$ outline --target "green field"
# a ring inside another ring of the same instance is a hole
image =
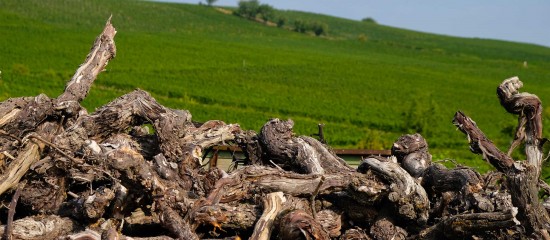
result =
[[[112,14],[112,21],[117,30],[117,56],[97,80],[84,104],[90,111],[137,87],[148,91],[163,104],[170,107],[190,110],[195,121],[216,119],[239,124],[246,129],[258,130],[271,117],[295,120],[297,134],[309,135],[317,132],[317,123],[324,123],[328,143],[333,147],[387,149],[401,134],[419,132],[427,138],[435,159],[450,159],[486,170],[487,165],[469,151],[466,138],[450,123],[454,113],[460,109],[473,118],[489,137],[502,149],[506,149],[512,139],[516,118],[506,113],[498,103],[495,89],[503,79],[517,75],[525,84],[524,90],[538,95],[545,103],[550,101],[550,48],[535,45],[492,40],[460,38],[423,33],[374,24],[315,14],[290,11],[277,12],[291,21],[297,19],[327,23],[329,35],[321,37],[269,26],[222,13],[214,8],[196,5],[127,1],[107,1],[1,0],[0,8],[0,100],[21,96],[32,96],[43,92],[53,98],[62,92],[65,83],[84,59],[95,37],[100,33],[107,18]],[[544,110],[544,124],[550,124],[550,111]],[[548,127],[543,135],[550,136]]]

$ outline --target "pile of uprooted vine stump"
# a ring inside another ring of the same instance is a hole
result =
[[[541,198],[548,194],[549,186],[539,179],[543,157],[542,144],[541,103],[536,95],[517,92],[523,83],[516,77],[504,80],[497,88],[498,98],[507,111],[520,117],[514,141],[508,153],[501,152],[477,127],[475,123],[461,112],[457,112],[453,122],[467,137],[472,152],[480,154],[495,167],[496,171],[483,175],[466,166],[450,169],[432,161],[426,141],[418,134],[401,136],[392,146],[392,156],[388,158],[374,156],[364,159],[357,169],[351,167],[317,139],[292,134],[293,122],[271,119],[258,132],[242,130],[238,125],[215,121],[200,123],[192,122],[189,111],[165,108],[145,91],[135,90],[90,113],[80,105],[97,76],[115,55],[114,37],[116,32],[109,21],[84,61],[58,98],[50,98],[44,95],[8,99],[0,104],[0,208],[1,233],[4,239],[292,239],[423,239],[469,238],[478,239],[533,238],[549,239],[549,216]],[[232,144],[241,148],[246,156],[245,165],[231,172],[201,166],[203,155],[209,147]],[[527,160],[515,161],[509,156],[513,149],[523,143]]]

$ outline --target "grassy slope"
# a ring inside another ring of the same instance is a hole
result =
[[[412,132],[415,124],[427,138],[436,158],[455,158],[461,162],[479,158],[468,153],[465,137],[455,130],[450,121],[456,109],[465,110],[501,148],[507,147],[516,119],[506,114],[495,98],[495,87],[505,78],[517,75],[525,82],[525,90],[539,95],[545,103],[550,101],[550,59],[550,49],[533,45],[490,40],[458,38],[422,33],[314,14],[286,11],[279,13],[291,19],[313,20],[328,23],[330,36],[321,38],[275,28],[220,13],[212,8],[191,5],[124,1],[27,1],[5,0],[0,3],[0,101],[9,97],[35,95],[43,92],[50,96],[56,96],[84,57],[93,39],[99,32],[108,14],[113,14],[113,23],[119,32],[116,36],[118,55],[96,82],[85,104],[91,110],[137,87],[147,90],[166,106],[191,110],[195,120],[219,119],[229,122],[239,122],[244,128],[258,130],[267,119],[272,117],[291,118],[296,121],[296,131],[301,134],[315,133],[317,122],[324,122],[329,143],[337,147],[389,148],[398,135]],[[545,111],[545,124],[549,124],[550,111]],[[528,61],[529,68],[522,68],[523,61]]]

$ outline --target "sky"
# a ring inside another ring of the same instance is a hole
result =
[[[406,0],[275,0],[260,0],[260,3],[269,4],[277,9],[288,10],[296,10],[317,13],[358,20],[368,17],[375,19],[379,24],[418,31],[463,37],[470,37],[496,39],[536,44],[550,47],[550,0],[544,0]],[[237,6],[239,0],[218,0],[214,5],[221,6]],[[164,0],[162,1],[192,3],[197,4],[200,0]]]

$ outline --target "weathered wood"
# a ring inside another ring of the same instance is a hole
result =
[[[482,213],[474,213],[455,215],[444,218],[435,225],[422,231],[417,237],[421,239],[441,239],[445,238],[452,239],[462,239],[474,235],[482,235],[488,231],[508,228],[520,224],[516,217],[517,209],[514,208],[504,212]]]
[[[323,196],[324,201],[322,203],[329,203],[328,207],[334,206],[333,207],[342,211],[342,219],[344,219],[344,223],[348,221],[352,221],[354,226],[369,226],[373,224],[378,216],[380,211],[383,207],[381,205],[383,198],[379,202],[373,203],[365,202],[361,199],[354,198],[344,192],[335,192],[334,194]]]
[[[22,149],[17,156],[2,173],[0,177],[0,196],[7,190],[17,185],[21,179],[34,163],[40,159],[40,154],[45,147],[44,141],[38,141],[31,137],[27,137],[23,142]],[[57,125],[54,123],[46,122],[34,129],[37,132],[32,132],[29,136],[36,134],[38,136],[47,136],[46,139],[54,133]]]
[[[484,185],[480,175],[470,168],[463,167],[452,169],[448,169],[444,166],[440,164],[433,164],[423,173],[422,186],[426,189],[430,189],[430,192],[437,192],[439,193],[448,191],[461,192],[459,191],[468,192],[477,192],[481,190]]]
[[[453,212],[464,212],[468,210],[473,209],[490,212],[494,210],[493,204],[481,193],[484,186],[484,183],[480,175],[471,168],[463,167],[459,167],[452,169],[448,169],[442,165],[437,163],[431,165],[423,172],[421,184],[426,190],[431,201],[434,205],[430,212],[431,217],[440,217],[449,213],[449,209]]]
[[[76,115],[81,108],[79,104],[88,93],[92,83],[108,62],[114,56],[116,51],[113,38],[116,32],[109,19],[103,31],[98,37],[94,43],[88,56],[75,75],[68,83],[63,93],[56,99],[51,99],[44,95],[40,95],[34,98],[24,98],[12,99],[2,103],[0,109],[2,113],[2,117],[0,126],[12,135],[20,137],[25,133],[34,129],[45,120],[48,116],[57,115]]]
[[[85,229],[87,230],[82,231],[72,234],[66,236],[66,239],[71,240],[84,240],[82,239],[89,240],[101,240],[101,234],[95,231],[90,229]]]
[[[112,240],[174,240],[175,238],[163,235],[159,236],[147,237],[132,237],[119,234],[116,232],[110,231],[108,234],[107,231],[103,231],[101,234],[98,232],[90,229],[86,229],[86,230],[72,234],[64,236],[65,237],[61,239],[72,240],[105,240],[103,239]]]
[[[517,142],[525,141],[525,149],[527,157],[527,161],[536,168],[540,168],[542,161],[542,105],[540,99],[535,95],[528,93],[520,93],[519,90],[523,85],[517,76],[504,80],[497,89],[497,94],[501,104],[509,113],[518,115],[518,124],[516,131],[514,142],[510,148],[509,153],[520,143]]]
[[[249,193],[262,192],[282,192],[289,195],[303,197],[310,197],[315,191],[322,177],[315,175],[307,175],[283,171],[273,168],[252,165],[237,170],[229,176],[218,181],[215,188],[207,198],[212,203],[234,201],[240,199],[249,199],[253,196]],[[378,202],[388,194],[388,187],[382,183],[379,179],[371,174],[363,174],[351,172],[347,174],[325,174],[325,180],[319,188],[318,194],[322,196],[344,191],[350,196],[360,200],[365,203],[374,203]]]
[[[50,125],[41,127],[42,130],[37,130],[40,124],[44,125],[46,118],[52,115],[61,108],[63,104],[56,104],[55,101],[62,101],[60,102],[73,101],[78,102],[82,100],[85,95],[80,98],[68,97],[69,95],[76,96],[73,94],[75,88],[89,89],[91,82],[87,85],[80,82],[81,78],[78,78],[66,88],[64,93],[57,99],[53,100],[44,95],[40,95],[32,99],[26,98],[16,99],[2,103],[2,111],[6,113],[1,119],[3,130],[12,135],[18,137],[29,132],[35,132],[37,138],[41,138],[40,136],[52,135],[55,131],[54,127]],[[24,143],[24,149],[3,173],[0,177],[0,195],[13,186],[18,183],[21,178],[27,171],[31,165],[38,161],[40,153],[44,148],[44,142],[37,141],[31,139],[31,142]],[[99,38],[107,38],[111,40],[103,44],[103,47],[115,49],[113,39],[115,31],[109,22],[102,33]],[[96,72],[82,71],[88,79],[94,80],[101,69],[94,71]],[[95,49],[100,41],[95,42],[90,55],[97,51],[102,54],[100,50]],[[107,58],[101,62],[105,65],[110,58]],[[74,105],[79,109],[80,107],[78,103],[70,105]],[[87,61],[84,65],[93,65]],[[7,109],[7,107],[15,107],[12,109]]]
[[[467,134],[470,145],[470,150],[474,153],[483,155],[483,158],[496,168],[498,170],[505,173],[513,172],[518,170],[514,166],[514,162],[512,158],[505,154],[500,151],[484,134],[477,126],[475,122],[468,117],[462,112],[458,111],[455,115],[453,120],[453,124],[459,128],[463,133]]]
[[[263,200],[263,204],[264,210],[261,217],[258,220],[254,228],[253,235],[248,239],[255,240],[268,240],[271,238],[272,228],[274,224],[275,219],[282,210],[282,205],[286,200],[282,192],[274,192],[266,195]]]
[[[431,202],[435,208],[430,209],[430,213],[431,217],[441,217],[441,214],[447,214],[450,207],[454,211],[462,212],[474,207],[483,211],[493,211],[494,207],[485,197],[478,193],[483,187],[483,182],[480,175],[472,169],[465,167],[458,167],[454,169],[448,169],[441,164],[431,162],[432,157],[428,150],[428,142],[419,134],[401,136],[392,146],[392,154],[396,156],[397,160],[404,169],[419,180],[422,186],[426,191]],[[452,201],[453,205],[449,205]],[[447,193],[450,191],[454,193]]]
[[[32,164],[39,160],[39,155],[41,146],[40,143],[30,141],[26,143],[21,152],[15,160],[11,162],[7,169],[3,173],[0,177],[0,195],[9,189],[15,187],[19,182],[24,175],[28,170]]]
[[[78,225],[74,221],[67,217],[60,217],[55,215],[39,216],[33,216],[20,219],[13,222],[13,226],[12,235],[13,239],[35,240],[50,239],[57,239],[68,234],[77,229],[78,229]],[[0,229],[0,234],[3,235],[4,228],[3,225]]]
[[[396,214],[400,216],[404,220],[421,226],[427,223],[428,218],[429,202],[426,192],[422,186],[417,183],[413,177],[395,162],[390,161],[381,161],[376,158],[365,158],[358,168],[358,171],[363,172],[370,170],[378,174],[387,181],[391,192],[387,195],[387,199],[394,204],[392,204]]]
[[[306,239],[325,240],[330,238],[328,234],[318,222],[309,214],[302,210],[295,210],[288,213],[281,218],[279,225],[278,235],[278,239],[284,240],[289,239],[294,239],[298,240],[301,239]]]
[[[193,213],[192,219],[194,224],[205,226],[217,227],[221,229],[230,229],[242,231],[246,231],[254,227],[262,212],[261,206],[247,203],[241,203],[234,201],[235,202],[224,204],[225,203],[220,203],[213,205],[207,205],[200,207],[197,211]]]
[[[122,96],[90,113],[80,106],[98,75],[116,54],[114,39],[116,31],[108,21],[83,64],[79,67],[61,95],[54,99],[44,95],[11,99],[0,103],[0,143],[3,147],[0,157],[0,200],[3,205],[19,196],[19,208],[29,211],[0,210],[8,215],[8,221],[6,234],[18,239],[169,239],[238,239],[242,238],[261,239],[352,239],[461,238],[465,237],[496,238],[512,237],[529,238],[549,238],[549,216],[538,198],[539,187],[549,192],[550,187],[539,183],[542,158],[542,107],[538,96],[517,91],[523,85],[517,77],[504,80],[497,90],[500,102],[509,113],[519,115],[515,139],[508,153],[525,141],[527,161],[517,162],[497,149],[468,117],[458,111],[453,122],[467,135],[473,152],[481,154],[503,174],[489,174],[483,177],[470,168],[460,167],[449,169],[432,161],[426,140],[419,134],[401,136],[392,147],[393,158],[367,157],[357,170],[352,168],[322,141],[306,136],[297,136],[292,132],[294,123],[271,118],[259,132],[244,131],[237,125],[218,121],[194,122],[189,111],[168,108],[159,103],[148,93],[139,89]],[[231,146],[236,144],[242,149],[246,160],[237,159],[244,166],[227,173],[214,167],[203,168],[204,151],[220,145]],[[27,182],[26,187],[12,196],[4,195],[22,180]],[[139,227],[160,229],[153,233],[134,230]],[[57,214],[70,218],[61,218],[50,214]],[[321,124],[319,136],[323,140]]]
[[[371,226],[370,231],[370,235],[374,237],[375,239],[380,240],[405,240],[408,234],[406,230],[398,226],[396,226],[390,218],[383,217],[379,219]]]
[[[392,155],[396,157],[401,166],[415,178],[421,177],[424,172],[431,164],[432,157],[428,150],[428,146],[427,142],[419,133],[412,135],[403,135],[393,144],[391,149]]]
[[[116,47],[114,42],[114,38],[116,34],[116,30],[112,25],[109,18],[103,31],[96,39],[91,49],[84,62],[77,70],[72,78],[67,84],[64,91],[57,99],[57,106],[62,106],[71,101],[81,102],[87,95],[93,82],[104,69],[110,60],[116,56]]]
[[[25,182],[21,182],[23,183],[20,183],[14,194],[10,203],[8,207],[8,213],[7,222],[5,228],[4,234],[2,235],[4,240],[10,240],[12,239],[13,221],[17,205],[21,192],[21,191],[25,184]]]
[[[182,162],[181,168],[192,169],[196,169],[201,167],[200,161],[202,157],[202,150],[210,146],[227,141],[235,139],[235,135],[240,133],[240,127],[235,124],[226,124],[220,121],[209,121],[203,124],[199,127],[195,127],[191,121],[191,115],[188,111],[180,110],[172,110],[161,105],[151,96],[147,92],[140,90],[135,90],[98,109],[94,114],[83,117],[79,124],[89,131],[86,133],[95,141],[100,142],[111,135],[122,132],[131,127],[140,125],[148,122],[153,124],[158,140],[160,150],[169,161],[176,162]]]
[[[161,214],[159,219],[163,226],[169,230],[176,237],[181,240],[198,240],[199,238],[196,233],[191,230],[191,226],[175,211],[163,201],[157,201],[157,206]]]
[[[516,163],[507,155],[502,152],[490,141],[486,137],[483,133],[472,120],[461,112],[457,112],[453,122],[459,129],[467,135],[470,142],[470,148],[474,153],[483,154],[484,159],[488,160],[493,166],[507,175],[507,181],[512,199],[513,205],[518,208],[518,213],[517,217],[524,227],[528,236],[538,236],[540,237],[548,235],[550,219],[547,212],[542,205],[538,198],[538,177],[540,173],[540,167],[532,165],[532,162],[526,161]]]
[[[342,225],[342,216],[343,214],[335,211],[331,209],[325,209],[323,210],[318,212],[315,216],[315,220],[320,223],[323,228],[324,229],[325,229],[331,238],[335,238],[340,236],[341,235]]]
[[[77,199],[74,203],[74,208],[72,214],[74,218],[84,222],[85,221],[96,221],[103,216],[109,206],[111,202],[115,197],[115,192],[109,188],[105,188],[91,192],[93,193],[86,192]]]
[[[343,194],[357,203],[363,204],[367,207],[378,203],[388,195],[387,187],[376,177],[371,174],[363,174],[355,172],[349,172],[347,175],[343,174],[324,174],[325,180],[319,185],[321,177],[314,175],[307,175],[287,172],[274,168],[253,165],[238,169],[230,175],[218,181],[208,197],[203,202],[197,202],[189,212],[190,219],[204,219],[201,214],[208,213],[208,219],[215,219],[216,224],[222,225],[226,224],[228,214],[218,210],[217,204],[238,201],[250,201],[254,199],[255,193],[262,192],[282,192],[290,196],[303,197],[307,198],[315,194],[317,187],[319,187],[318,191],[319,197],[328,197],[332,195],[336,196]],[[337,202],[341,202],[338,197],[329,197]],[[199,220],[201,225],[205,220]],[[301,206],[309,206],[309,204],[304,204]]]
[[[245,164],[251,164],[262,165],[262,158],[264,154],[261,146],[259,142],[258,136],[256,132],[251,130],[244,131],[238,136],[235,140],[240,147],[248,162]]]
[[[371,240],[372,238],[363,230],[359,228],[353,228],[346,230],[346,232],[338,239],[343,240]]]
[[[24,138],[26,134],[37,131],[35,130],[41,123],[45,122],[48,117],[54,115],[55,110],[52,99],[43,94],[41,94],[33,98],[24,98],[22,101],[15,104],[12,102],[3,103],[0,105],[8,105],[3,107],[7,114],[2,117],[2,130],[7,133],[20,139]],[[11,109],[7,107],[16,107]],[[16,100],[22,100],[21,98]]]
[[[262,126],[259,136],[259,141],[263,149],[267,155],[265,160],[274,160],[276,164],[281,164],[285,170],[291,170],[302,173],[316,174],[335,173],[345,171],[353,171],[353,169],[343,160],[327,149],[322,143],[317,140],[307,136],[295,137],[292,131],[294,123],[292,120],[284,121],[277,119],[272,119]]]
[[[0,128],[2,128],[7,124],[17,119],[17,117],[22,108],[23,108],[27,105],[32,102],[34,98],[30,97],[22,97],[18,98],[11,98],[4,101],[0,104],[0,116],[2,116],[0,119]]]

